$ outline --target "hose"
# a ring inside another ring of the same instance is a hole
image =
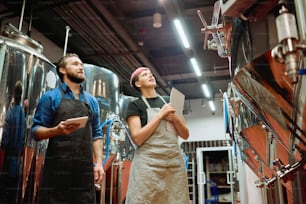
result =
[[[107,125],[106,140],[106,150],[105,157],[102,164],[103,165],[105,164],[109,157],[110,149],[110,145],[111,129],[114,122],[118,122],[121,127],[124,127],[125,131],[125,136],[127,136],[129,140],[129,141],[132,146],[134,150],[137,149],[137,145],[134,144],[132,140],[128,130],[121,120],[119,120],[115,118],[112,118],[114,119],[107,120],[102,123],[101,126],[102,129]]]

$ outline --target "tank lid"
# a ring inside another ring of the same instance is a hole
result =
[[[29,46],[30,47],[36,50],[41,53],[42,53],[43,49],[43,46],[39,43],[28,36],[20,31],[14,26],[12,24],[8,23],[5,27],[5,29],[2,34],[2,35],[14,40],[23,45]]]

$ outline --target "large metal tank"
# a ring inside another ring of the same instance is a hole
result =
[[[105,68],[90,64],[85,63],[84,68],[86,77],[85,86],[85,90],[92,94],[98,101],[100,109],[101,123],[108,119],[112,115],[119,115],[119,106],[118,102],[119,98],[119,79],[117,75],[111,71]]]
[[[17,161],[20,165],[21,170],[17,171],[18,175],[18,184],[20,192],[17,196],[17,200],[21,200],[24,199],[26,189],[30,186],[26,184],[28,182],[33,159],[41,154],[45,149],[46,145],[43,143],[37,143],[31,139],[30,130],[34,113],[38,100],[44,92],[55,87],[58,81],[56,73],[55,67],[42,53],[42,46],[38,43],[20,32],[12,26],[8,25],[0,38],[0,122],[0,141],[2,141],[2,150],[6,148],[5,142],[3,139],[3,135],[8,135],[10,139],[12,134],[16,134],[15,138],[19,137],[23,138],[17,142],[22,146]],[[20,105],[21,105],[24,116],[16,117],[11,118],[22,118],[22,121],[10,121],[8,116],[17,99],[14,96],[17,84],[21,85],[21,90],[19,90],[19,98],[21,101]],[[11,133],[18,129],[20,133]],[[35,189],[31,189],[30,192],[35,193]],[[5,163],[3,163],[3,169],[5,169]],[[12,123],[13,123],[15,127],[12,128]],[[4,152],[8,153],[7,148]],[[9,130],[10,134],[6,134]],[[38,167],[40,165],[34,165]]]
[[[137,99],[137,97],[130,96],[124,95],[120,95],[119,100],[119,116],[121,120],[125,122],[126,118],[126,115],[129,103]]]

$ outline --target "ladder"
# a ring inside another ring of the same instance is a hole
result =
[[[194,158],[192,153],[191,156],[191,162],[189,159],[187,163],[188,165],[187,171],[188,181],[189,194],[190,200],[191,201],[190,204],[195,204],[196,202],[196,189],[195,172],[195,163]]]

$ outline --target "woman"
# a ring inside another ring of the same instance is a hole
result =
[[[163,97],[157,94],[155,89],[156,85],[156,81],[149,68],[145,67],[140,67],[135,70],[131,77],[130,82],[133,87],[142,93],[139,99],[130,102],[128,109],[126,118],[131,134],[133,141],[138,147],[135,152],[129,179],[129,185],[126,200],[126,204],[162,203],[169,204],[176,203],[185,204],[189,203],[188,181],[182,153],[178,143],[178,136],[186,140],[189,136],[189,131],[185,125],[184,119],[177,114],[175,108],[169,103],[169,97]],[[177,134],[167,130],[167,122],[172,123]]]

